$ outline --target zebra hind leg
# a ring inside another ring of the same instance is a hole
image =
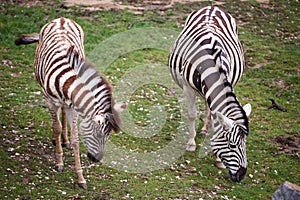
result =
[[[62,109],[62,146],[67,148],[68,149],[72,149],[72,148],[69,141],[68,136],[67,120],[67,116],[65,111],[63,107]]]
[[[68,149],[72,149],[72,148],[69,141],[68,136],[67,119],[67,117],[64,109],[63,106],[61,109],[62,113],[62,121],[61,119],[62,124],[61,139],[62,139],[61,141],[62,147],[66,147]],[[53,133],[52,142],[52,143],[55,147],[57,143],[56,141],[56,138]],[[59,112],[57,115],[59,116]]]
[[[49,109],[52,116],[52,129],[53,133],[52,134],[52,141],[54,145],[55,143],[56,148],[55,152],[56,162],[56,169],[58,172],[62,172],[64,164],[63,163],[63,151],[61,143],[61,139],[62,127],[61,123],[59,119],[60,109],[54,105],[46,101]]]
[[[188,110],[189,126],[189,140],[187,144],[186,150],[189,151],[195,151],[196,149],[196,145],[195,138],[196,134],[195,127],[195,121],[197,116],[196,105],[196,97],[194,91],[189,88],[186,86],[183,87],[185,96],[187,102]]]
[[[201,130],[202,131],[198,134],[201,136],[204,136],[205,137],[209,135],[208,132],[209,127],[211,123],[211,112],[209,107],[206,101],[206,114],[203,127]]]

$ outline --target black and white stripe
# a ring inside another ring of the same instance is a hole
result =
[[[75,157],[75,169],[77,170],[79,183],[85,184],[82,174],[82,170],[80,165],[77,124],[78,115],[81,118],[80,131],[83,141],[88,151],[88,157],[94,161],[98,161],[102,158],[105,144],[111,131],[120,132],[119,124],[120,120],[118,112],[126,107],[123,103],[115,104],[112,98],[112,89],[110,85],[99,73],[85,57],[83,41],[84,35],[82,28],[73,20],[60,17],[43,26],[39,34],[22,35],[15,41],[17,45],[22,44],[28,44],[34,42],[39,42],[35,54],[35,75],[38,82],[41,86],[43,90],[43,95],[52,115],[53,121],[53,134],[56,139],[56,146],[57,166],[61,167],[63,165],[62,158],[62,150],[57,143],[62,131],[59,116],[61,110],[66,113],[67,118],[71,129],[71,144],[73,145]]]
[[[46,100],[56,105],[61,106],[75,110],[78,115],[82,118],[83,122],[80,126],[82,131],[80,132],[90,154],[96,156],[100,152],[99,148],[104,145],[99,138],[108,136],[112,129],[118,132],[119,128],[114,122],[112,106],[113,102],[111,92],[111,87],[108,83],[98,72],[85,58],[83,42],[84,33],[81,27],[72,20],[64,18],[60,18],[50,22],[43,27],[40,32],[39,44],[36,50],[35,65],[35,71],[36,77],[43,89]],[[100,123],[101,129],[97,128],[93,120],[96,116],[103,116],[104,121]],[[99,132],[99,134],[92,134],[95,132]],[[110,124],[109,118],[112,122]]]
[[[233,91],[233,87],[240,79],[243,73],[244,65],[244,55],[242,45],[238,39],[236,23],[232,16],[216,7],[209,6],[197,11],[192,12],[187,19],[184,28],[176,40],[169,56],[169,65],[172,76],[176,83],[184,90],[188,103],[189,111],[189,115],[191,123],[190,128],[190,140],[188,145],[195,146],[195,130],[193,130],[195,113],[195,95],[202,96],[205,100],[212,115],[212,119],[214,127],[214,133],[211,144],[214,152],[228,168],[232,179],[236,181],[242,180],[245,175],[247,166],[246,149],[246,136],[249,132],[249,128],[248,119],[244,110],[238,101],[236,96]],[[247,105],[245,108],[248,112],[251,106]]]

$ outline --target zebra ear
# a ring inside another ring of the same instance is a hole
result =
[[[120,127],[122,124],[122,120],[120,116],[120,112],[124,111],[127,105],[125,102],[118,102],[113,105],[113,116],[110,116],[109,119],[111,126],[115,133],[119,133],[121,131]]]
[[[249,104],[244,105],[243,108],[245,112],[247,117],[251,114],[252,108],[251,109],[251,104],[247,103]]]
[[[222,114],[223,113],[218,112],[216,113],[217,119],[221,124],[222,125],[224,130],[226,131],[230,130],[233,124],[233,121]]]
[[[119,113],[125,110],[125,109],[127,105],[125,102],[118,102],[116,103],[115,103],[113,107],[115,111]]]
[[[93,119],[93,121],[99,125],[101,125],[105,120],[105,118],[103,114],[99,114],[101,115],[96,115]]]

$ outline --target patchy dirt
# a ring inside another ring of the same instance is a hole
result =
[[[122,0],[118,1],[110,0],[65,0],[64,2],[63,0],[65,7],[81,5],[85,6],[86,9],[91,10],[102,10],[100,9],[109,10],[128,10],[133,12],[137,14],[141,14],[143,12],[141,11],[150,10],[164,10],[169,9],[173,7],[175,3],[180,3],[184,4],[185,3],[200,2],[205,0],[171,0],[159,1],[147,0],[143,1],[137,0]]]
[[[159,10],[163,11],[171,8],[177,3],[184,4],[188,4],[198,2],[205,2],[208,0],[63,0],[61,7],[66,8],[73,6],[82,6],[86,10],[94,11],[97,10],[128,10],[136,14],[141,14],[147,10]],[[31,0],[24,1],[22,0],[0,0],[0,4],[11,3],[21,5],[26,7],[30,7],[38,5],[49,6],[56,4],[55,1]],[[227,3],[222,1],[213,1],[211,5],[221,5]],[[257,2],[265,5],[269,4],[269,0],[256,0]],[[243,1],[249,1],[247,0],[240,0]]]
[[[153,10],[157,9],[160,10],[164,10],[169,9],[173,7],[175,3],[188,4],[186,3],[203,2],[207,0],[166,0],[162,1],[156,0],[121,0],[117,1],[111,0],[63,0],[64,4],[66,7],[71,6],[81,5],[85,6],[86,9],[93,10],[105,9],[109,10],[113,9],[120,10],[118,9],[125,10],[129,10],[134,12],[138,14],[146,10]],[[217,1],[212,3],[214,4],[212,5],[219,5],[224,4],[226,3],[221,1]],[[257,2],[262,3],[269,3],[269,0],[257,0]]]
[[[271,1],[268,0],[255,0],[259,3],[267,4]],[[242,2],[247,1],[249,0],[241,0]]]
[[[247,65],[245,66],[249,69],[257,69],[263,67],[267,65],[274,64],[271,62],[264,62],[262,63],[258,63],[254,66]]]
[[[278,136],[274,139],[278,147],[277,149],[277,153],[284,153],[297,156],[300,160],[300,137],[299,133],[289,133],[289,134]]]
[[[27,1],[21,0],[0,0],[0,3],[3,4],[9,3],[14,4],[21,5],[26,7],[30,7],[38,5],[42,5],[49,4],[50,0],[49,2],[46,2],[42,0],[25,0]]]

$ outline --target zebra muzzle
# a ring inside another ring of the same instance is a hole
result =
[[[240,167],[236,174],[232,174],[230,170],[229,171],[229,175],[232,181],[239,182],[243,180],[246,174],[247,168],[241,167]]]
[[[103,155],[103,153],[99,153],[95,155],[93,155],[90,153],[87,154],[87,155],[90,160],[94,162],[98,162],[102,159]]]

